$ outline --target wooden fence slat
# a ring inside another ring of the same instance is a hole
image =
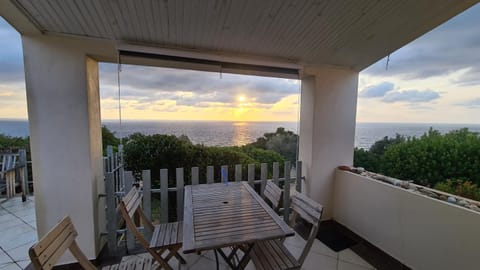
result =
[[[198,185],[199,183],[199,168],[197,167],[192,167],[191,170],[191,184],[194,185]]]
[[[284,176],[285,180],[284,185],[284,205],[283,203],[284,209],[284,220],[287,224],[289,223],[290,203],[290,174],[291,166],[289,161],[285,161]]]
[[[113,163],[112,165],[113,159],[113,146],[109,145],[107,145],[107,150],[106,148],[107,153],[108,163],[108,172],[112,172],[113,168]]]
[[[135,180],[132,171],[126,171],[124,172],[125,184],[125,196],[132,188],[133,184]],[[126,231],[127,249],[130,250],[131,250],[135,248],[135,238],[133,234],[128,230]],[[118,183],[119,177],[117,180],[117,185]],[[113,167],[116,168],[116,167],[117,166]]]
[[[300,193],[301,193],[302,189],[302,161],[297,161],[296,164],[296,191]]]
[[[116,219],[117,221],[116,212],[116,203],[114,191],[114,176],[112,172],[107,172],[105,176],[105,180],[106,202],[106,206],[107,214],[106,212],[107,222],[107,241],[108,249],[111,254],[112,255],[116,253],[117,246],[116,241]]]
[[[261,163],[261,170],[260,179],[261,181],[260,194],[263,198],[264,196],[264,192],[266,184],[267,179],[268,167],[267,163]]]
[[[132,171],[126,171],[124,172],[125,182],[125,195],[130,191],[132,187],[135,180]]]
[[[255,165],[253,164],[248,164],[248,182],[251,187],[254,188],[255,169]]]
[[[150,170],[142,170],[143,192],[143,210],[146,216],[149,220],[153,220],[151,218],[151,174]],[[150,230],[149,226],[143,226],[145,227],[145,231],[144,232],[147,239],[150,239],[153,232]]]
[[[119,181],[120,177],[120,173],[117,169],[116,171],[117,165],[117,153],[112,152],[111,161],[111,171],[114,172],[114,179],[115,187],[115,191],[119,191],[119,187],[120,185]]]
[[[26,196],[29,195],[28,180],[28,170],[27,163],[26,150],[24,149],[20,149],[19,152],[19,166],[21,166],[20,171],[21,171],[20,175],[22,176],[21,182],[22,186],[22,201],[26,202]]]
[[[278,186],[279,186],[279,162],[274,162],[273,164],[273,168],[272,179],[274,183]]]
[[[184,200],[184,169],[182,168],[176,168],[176,186],[177,192],[176,196],[177,206],[177,220],[182,222],[183,218],[183,212],[184,206],[183,208]]]
[[[229,178],[228,180],[228,167],[227,165],[223,165],[222,167],[221,165],[221,181],[222,183],[227,182],[228,182]]]
[[[214,167],[212,166],[207,166],[207,183],[209,184],[214,183]]]
[[[161,169],[160,172],[160,183],[161,207],[161,211],[160,222],[163,223],[168,223],[168,169]]]
[[[241,164],[237,164],[236,166],[235,164],[235,182],[240,182],[242,179],[242,166]]]
[[[116,191],[120,191],[122,187],[126,186],[125,185],[124,170],[124,160],[123,145],[119,143],[118,148],[118,149],[120,157],[119,163],[120,161],[121,166],[119,169],[119,184]]]

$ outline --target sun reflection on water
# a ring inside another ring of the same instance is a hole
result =
[[[237,122],[233,123],[233,132],[232,145],[243,145],[249,143],[250,143],[249,128],[247,127],[249,127],[248,123],[244,122]]]

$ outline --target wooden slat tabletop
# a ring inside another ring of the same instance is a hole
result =
[[[185,186],[183,236],[183,252],[187,253],[235,245],[235,244],[250,243],[262,240],[275,239],[294,235],[294,231],[280,218],[246,182],[232,182],[227,185],[222,183]]]

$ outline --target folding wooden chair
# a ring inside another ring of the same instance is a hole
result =
[[[281,204],[282,200],[283,190],[278,187],[275,183],[271,181],[267,181],[267,183],[264,192],[264,196],[271,205],[273,210],[278,213],[280,209]]]
[[[299,258],[295,258],[283,244],[280,239],[259,242],[255,244],[250,256],[257,270],[271,270],[300,269],[304,262],[310,250],[317,235],[322,213],[323,207],[311,199],[301,193],[292,196],[291,207],[293,211],[290,221],[290,225],[294,227],[297,216],[299,216],[312,225],[309,236],[302,252]]]
[[[168,262],[174,256],[184,265],[186,262],[177,251],[182,247],[183,235],[183,223],[181,222],[165,223],[157,225],[153,225],[151,221],[146,216],[143,211],[141,206],[142,200],[142,196],[134,186],[129,193],[123,198],[119,205],[122,216],[128,229],[132,232],[134,236],[143,248],[152,255],[153,259],[157,261],[164,269],[172,270],[172,269]],[[147,241],[142,233],[138,230],[134,220],[137,216],[142,220],[142,224],[153,232],[150,242]],[[166,250],[168,252],[165,257],[163,254]]]
[[[66,216],[36,244],[29,249],[29,254],[33,267],[38,270],[49,270],[53,268],[59,259],[65,252],[68,249],[77,260],[83,269],[92,270],[98,269],[91,263],[78,246],[76,242],[77,232],[69,216]],[[152,260],[149,258],[145,258],[141,259],[131,260],[118,264],[104,267],[103,270],[117,269],[150,270],[152,266]]]

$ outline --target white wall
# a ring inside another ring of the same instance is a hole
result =
[[[335,179],[334,206],[333,218],[354,232],[411,268],[420,270],[443,269],[479,269],[480,259],[478,248],[480,241],[480,214],[471,210],[408,191],[404,189],[348,172],[337,170]]]
[[[335,168],[339,165],[353,165],[353,157],[358,80],[358,72],[352,70],[333,67],[312,68],[307,66],[302,77],[301,100],[299,159],[303,161],[304,170],[306,178],[305,187],[307,195],[320,203],[325,207],[324,218],[329,218],[332,212],[333,204],[333,183]]]
[[[108,44],[84,42],[78,40],[39,36],[22,36],[24,54],[28,112],[32,154],[37,223],[38,234],[40,238],[57,223],[65,214],[71,216],[79,234],[78,241],[80,247],[90,259],[95,259],[100,249],[100,232],[104,230],[104,207],[102,199],[98,200],[98,194],[103,191],[102,147],[101,136],[100,109],[98,79],[98,63],[90,58],[89,54],[109,49],[113,51],[113,47]],[[63,261],[71,261],[66,256]]]

